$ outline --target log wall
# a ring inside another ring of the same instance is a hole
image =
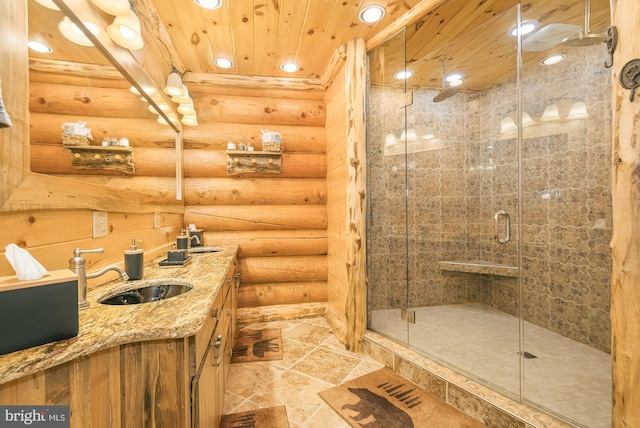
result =
[[[240,244],[238,267],[241,278],[241,286],[238,292],[238,318],[241,323],[324,315],[327,299],[327,254],[328,250],[327,227],[328,223],[326,174],[327,170],[324,89],[297,90],[263,86],[250,89],[240,87],[232,89],[224,85],[190,83],[187,75],[187,84],[195,103],[199,126],[184,129],[185,187],[185,222],[204,230],[204,245]],[[226,150],[228,142],[253,144],[256,150],[261,150],[261,129],[280,132],[282,136],[282,170],[280,174],[252,173],[228,175],[226,171]]]

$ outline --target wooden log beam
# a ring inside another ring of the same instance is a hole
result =
[[[61,146],[49,146],[33,145],[31,148],[31,167],[34,172],[49,174],[92,175],[112,175],[117,176],[123,174],[116,171],[98,170],[95,171],[73,168],[71,162],[71,151]],[[175,177],[175,149],[136,148],[132,147],[134,158],[136,176]]]
[[[238,290],[238,308],[254,308],[262,306],[298,304],[309,303],[326,303],[327,299],[327,282],[317,281],[315,282],[268,283],[264,284],[249,284],[241,286]]]
[[[117,118],[75,115],[54,114],[31,112],[31,144],[60,146],[62,141],[61,136],[61,123],[69,122],[85,121],[90,129],[94,138],[93,144],[99,145],[104,137],[128,137],[131,147],[164,148],[171,148],[175,150],[176,133],[172,128],[158,125],[155,116],[144,119],[128,117]]]
[[[316,282],[320,281],[325,282],[327,279],[327,260],[326,256],[296,256],[292,257],[250,257],[240,258],[238,262],[238,269],[241,275],[241,283],[245,285],[249,284],[303,282]]]
[[[128,89],[131,85],[113,65],[96,64],[92,64],[43,58],[29,58],[29,76],[30,82],[61,84],[80,86],[99,87],[112,87],[124,89]],[[102,82],[103,86],[97,82]]]
[[[266,98],[242,97],[230,95],[206,95],[194,94],[193,98],[198,118],[200,122],[230,122],[260,124],[268,124],[272,127],[283,125],[324,126],[326,113],[323,101],[291,100],[272,98]]]
[[[324,88],[329,88],[337,76],[346,59],[346,45],[340,45],[335,51],[324,71],[320,79]]]
[[[267,129],[282,133],[282,145],[286,153],[295,153],[293,152],[324,154],[326,150],[326,131],[324,127],[273,124],[261,123],[263,124],[212,122],[202,122],[196,127],[185,129],[184,134],[184,149],[215,150],[226,150],[229,140],[236,143],[243,142],[253,143],[257,151],[261,146],[261,130]]]
[[[134,94],[128,90],[115,88],[100,88],[84,86],[71,86],[32,82],[29,89],[30,93],[30,99],[29,106],[30,112],[100,117],[115,117],[126,118],[155,119],[156,115],[148,110],[148,104],[140,100],[140,96]]]
[[[326,181],[322,179],[278,178],[254,178],[242,180],[235,180],[227,178],[187,178],[185,182],[185,204],[190,205],[304,205],[326,204],[327,196]]]
[[[365,252],[366,224],[366,165],[364,97],[366,81],[366,52],[364,39],[356,39],[349,42],[347,46],[347,74],[351,77],[347,83],[347,182],[346,194],[347,232],[346,238],[347,254],[347,278],[348,290],[345,308],[347,326],[346,347],[357,352],[360,348],[360,338],[366,329],[366,256]]]
[[[238,257],[257,257],[326,255],[328,251],[328,240],[326,230],[264,230],[260,231],[235,231],[231,232],[225,231],[216,232],[204,231],[204,244],[214,246],[228,244],[235,244],[239,245]],[[186,216],[185,223],[191,223],[190,217]]]
[[[323,101],[325,97],[325,90],[316,88],[310,89],[299,89],[287,87],[263,86],[265,87],[236,86],[208,84],[204,83],[191,83],[189,77],[193,73],[188,73],[185,77],[185,84],[188,86],[190,94],[211,95],[227,95],[244,96],[259,98],[271,98],[295,100],[308,100]],[[226,74],[214,75],[210,74],[207,76],[217,76],[225,78],[232,78],[239,77],[242,81],[246,78],[255,78],[259,79],[262,77],[256,76],[239,76]]]
[[[264,322],[321,317],[324,316],[326,305],[325,303],[306,303],[308,304],[286,305],[273,305],[254,308],[239,308],[237,311],[239,324],[248,324],[258,322]]]
[[[109,211],[141,213],[142,212],[183,212],[183,203],[174,199],[160,198],[152,195],[135,192],[124,192],[120,189],[106,188],[100,188],[91,183],[86,183],[79,181],[33,173],[29,175],[20,187],[20,191],[13,194],[3,207],[6,211],[44,209],[64,209],[77,208],[96,209],[96,207],[109,207]]]
[[[176,182],[174,177],[126,176],[117,177],[113,176],[83,175],[74,176],[73,180],[92,184],[122,192],[123,191],[132,191],[160,198],[171,198],[175,197],[176,191]]]
[[[611,245],[612,253],[612,297],[611,316],[613,337],[612,344],[613,370],[613,428],[630,428],[640,426],[640,310],[640,214],[640,104],[638,99],[640,94],[636,93],[635,102],[630,101],[630,92],[619,85],[619,72],[628,61],[640,57],[640,47],[636,36],[640,30],[640,3],[636,0],[616,0],[613,11],[613,23],[621,36],[615,54],[612,70],[613,94],[613,158],[612,219],[613,229]]]
[[[31,169],[35,172],[46,174],[60,174],[87,175],[88,171],[71,168],[70,151],[62,146],[32,145],[31,150]],[[134,154],[134,160],[137,176],[175,177],[175,149],[169,148],[157,148],[131,147]],[[185,150],[184,155],[184,172],[186,178],[205,178],[230,177],[226,171],[226,164],[227,160],[226,151],[211,151]],[[276,177],[281,178],[324,178],[326,174],[326,157],[320,154],[298,153],[289,154],[282,154],[282,172]],[[265,174],[250,173],[241,175],[245,178],[265,177]],[[117,174],[103,174],[103,170],[89,174],[115,175]]]
[[[198,227],[208,231],[246,231],[281,230],[325,229],[327,225],[327,217],[326,206],[322,205],[297,206],[275,205],[243,206],[226,205],[222,206],[185,206],[185,217],[189,219],[189,223],[195,223]]]
[[[184,172],[186,178],[200,178],[229,177],[226,171],[226,163],[227,159],[225,151],[209,151],[185,150],[184,155]],[[320,154],[298,153],[282,153],[282,166],[279,178],[324,178],[326,175],[326,167],[327,161],[326,156]],[[264,174],[256,174],[249,173],[242,174],[242,178],[264,177]]]
[[[256,89],[269,90],[275,88],[280,88],[290,90],[294,89],[298,91],[325,91],[319,79],[294,78],[278,77],[254,76],[223,74],[199,73],[189,72],[185,77],[185,82],[206,86],[225,86],[233,88]]]

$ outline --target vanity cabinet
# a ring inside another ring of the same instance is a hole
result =
[[[218,295],[212,309],[211,316],[207,321],[204,328],[195,336],[196,350],[196,365],[198,369],[192,380],[192,424],[193,428],[218,427],[223,410],[223,400],[229,366],[235,334],[237,304],[236,299],[236,284],[239,284],[239,277],[235,268],[236,263],[234,260],[234,267],[226,276],[222,290]]]
[[[70,405],[70,426],[74,428],[131,427],[166,427],[171,428],[218,427],[223,409],[223,400],[236,326],[236,293],[238,284],[236,256],[218,269],[221,273],[219,287],[212,305],[207,310],[207,316],[199,331],[186,337],[162,338],[164,327],[156,328],[158,322],[151,321],[145,335],[138,340],[96,351],[21,377],[0,385],[0,405]],[[51,352],[58,347],[72,346],[74,339],[51,344]],[[165,317],[175,313],[168,305],[158,307]],[[167,320],[168,325],[176,320]],[[187,300],[181,304],[190,304]]]

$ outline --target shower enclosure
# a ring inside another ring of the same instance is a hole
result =
[[[367,218],[368,328],[479,381],[516,400],[525,402],[583,427],[610,427],[611,400],[609,243],[611,232],[610,169],[611,126],[610,71],[602,65],[608,60],[605,43],[561,43],[580,27],[560,22],[550,26],[542,36],[517,35],[537,11],[535,6],[523,13],[518,6],[441,46],[430,40],[417,44],[417,27],[404,30],[369,52],[367,107]],[[562,61],[553,64],[540,62],[556,52]]]

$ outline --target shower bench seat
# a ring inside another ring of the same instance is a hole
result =
[[[439,261],[438,264],[441,270],[470,273],[489,275],[513,277],[518,277],[518,267],[501,264],[485,261],[471,260],[473,261]]]

